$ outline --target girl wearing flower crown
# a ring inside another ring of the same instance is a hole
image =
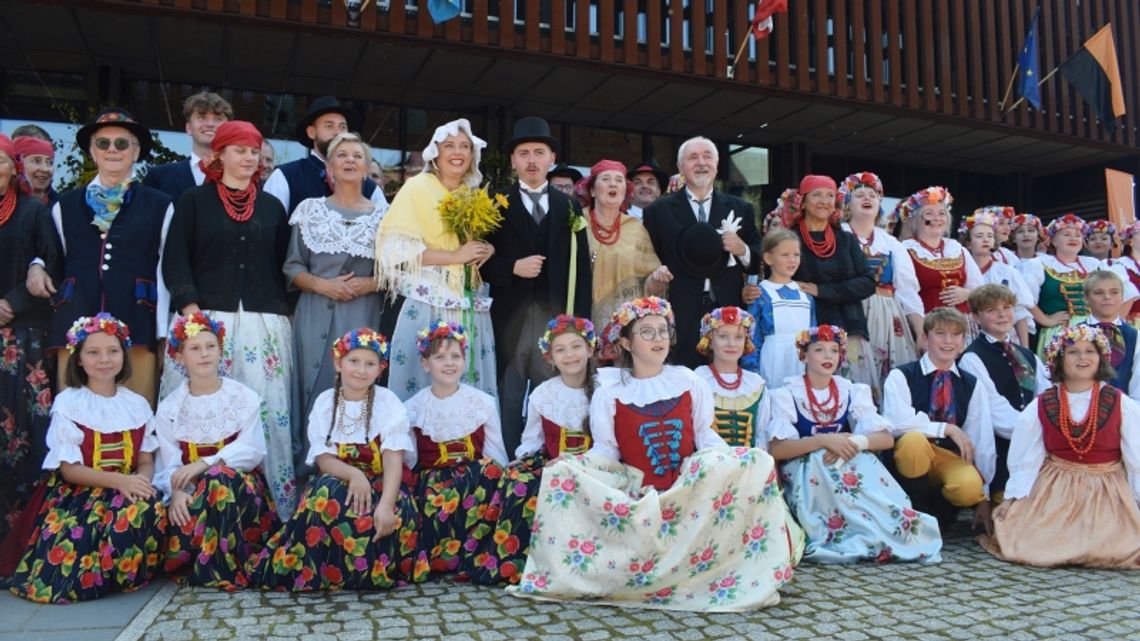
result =
[[[1140,288],[1140,264],[1137,260],[1140,246],[1140,222],[1135,222],[1121,230],[1120,236],[1123,246],[1122,255],[1118,258],[1111,258],[1101,263],[1101,268],[1109,268],[1116,272],[1126,283],[1130,283],[1133,287]],[[1136,300],[1131,306],[1127,307],[1126,320],[1135,327],[1140,328],[1140,300]]]
[[[1014,328],[1009,338],[1020,345],[1028,345],[1030,315],[1029,308],[1033,306],[1032,294],[1018,269],[1006,262],[999,260],[996,231],[1000,220],[1004,217],[999,208],[987,207],[976,209],[971,216],[964,217],[959,226],[959,234],[962,244],[966,246],[976,264],[982,273],[985,283],[1005,286],[1017,297],[1017,304],[1014,310]],[[972,313],[968,318],[972,325],[977,323]]]
[[[200,312],[175,318],[167,343],[168,353],[187,376],[159,405],[153,424],[160,447],[154,484],[169,500],[168,510],[169,522],[164,571],[171,574],[185,574],[188,584],[233,590],[250,584],[244,568],[247,561],[258,553],[276,524],[277,514],[260,467],[267,450],[260,417],[262,406],[260,397],[248,387],[218,374],[226,332],[224,324]]]
[[[1140,407],[1108,382],[1112,379],[1109,341],[1099,328],[1076,324],[1061,330],[1047,345],[1044,356],[1055,385],[1027,406],[1013,432],[1009,454],[1009,476],[1002,505],[993,513],[993,536],[979,536],[980,542],[991,554],[1012,562],[1038,566],[1076,565],[1140,570]]]
[[[26,510],[38,518],[11,582],[13,593],[36,602],[64,603],[94,599],[114,591],[132,591],[146,584],[159,566],[159,548],[166,529],[166,513],[153,482],[154,454],[159,444],[147,426],[152,416],[148,400],[120,385],[130,377],[130,361],[125,358],[131,342],[128,327],[104,312],[95,317],[80,317],[66,334],[69,356],[65,377],[68,387],[56,397],[47,436],[48,452],[42,467],[53,472]]]
[[[709,611],[750,609],[778,603],[778,587],[790,579],[802,545],[802,534],[789,517],[779,493],[772,461],[761,449],[728,448],[712,427],[714,416],[713,397],[707,385],[687,368],[664,364],[674,336],[673,311],[664,299],[648,297],[622,303],[604,332],[603,356],[616,358],[620,367],[600,369],[590,408],[590,429],[595,442],[588,454],[560,459],[544,470],[525,573],[519,585],[508,588],[513,594],[542,599],[582,599],[649,608]]]
[[[879,227],[883,189],[881,179],[873,172],[861,172],[847,176],[838,188],[836,200],[848,228],[858,241],[876,281],[875,293],[863,301],[870,338],[869,347],[874,351],[879,368],[878,375],[871,383],[876,395],[881,395],[880,384],[892,368],[917,359],[915,337],[922,334],[923,304],[918,294],[919,284],[913,264],[901,242]]]
[[[769,276],[758,284],[758,295],[749,306],[749,318],[759,319],[760,323],[750,323],[750,342],[757,347],[743,358],[743,365],[776,387],[781,386],[786,378],[802,373],[802,366],[793,359],[795,333],[798,328],[814,324],[815,316],[815,298],[800,288],[793,278],[800,264],[801,241],[794,232],[786,229],[774,229],[764,236],[762,246],[762,258]]]
[[[1088,223],[1085,238],[1085,248],[1089,255],[1100,261],[1104,261],[1110,259],[1112,251],[1116,244],[1116,226],[1107,220],[1101,219]]]
[[[1047,239],[1044,229],[1039,218],[1032,214],[1024,213],[1014,215],[1011,224],[1012,230],[1010,236],[1009,244],[1015,253],[1018,260],[1015,264],[1020,271],[1025,262],[1043,255],[1038,249]]]
[[[416,452],[405,409],[394,393],[375,384],[387,363],[389,348],[386,337],[368,328],[359,328],[340,337],[331,347],[335,373],[334,388],[323,392],[315,399],[308,423],[309,448],[306,463],[315,466],[319,473],[309,478],[292,518],[275,533],[259,556],[250,563],[250,582],[264,588],[297,591],[352,589],[367,590],[386,589],[407,581],[419,582],[426,578],[426,560],[414,556],[418,514],[411,496],[401,485],[406,466],[415,465]]]
[[[919,285],[919,297],[922,301],[924,315],[941,306],[955,307],[964,314],[970,313],[967,302],[970,290],[985,284],[981,271],[961,243],[947,237],[950,231],[952,195],[945,187],[932,186],[914,193],[896,207],[893,218],[902,228],[903,244],[911,258]],[[925,352],[924,334],[918,333],[918,352]],[[967,341],[971,340],[976,332],[969,332]]]
[[[936,518],[913,510],[904,490],[896,483],[874,452],[891,449],[895,443],[885,420],[876,411],[869,387],[834,375],[843,358],[846,333],[836,326],[826,325],[801,331],[795,343],[807,372],[771,394],[772,419],[766,436],[768,450],[779,463],[787,501],[807,535],[805,559],[823,563],[849,563],[863,560],[881,562],[892,560],[940,562],[941,539]]]
[[[1100,261],[1092,257],[1078,255],[1083,248],[1087,225],[1083,219],[1070,213],[1056,219],[1049,224],[1046,230],[1051,242],[1053,253],[1022,263],[1022,273],[1034,298],[1035,307],[1030,309],[1038,328],[1038,355],[1044,359],[1044,350],[1055,336],[1065,328],[1073,317],[1088,315],[1089,311],[1083,288],[1083,283],[1088,274],[1100,268]],[[1130,301],[1137,296],[1137,288],[1125,281],[1124,301]]]
[[[421,366],[431,379],[431,385],[421,390],[405,402],[417,447],[419,466],[415,495],[421,509],[418,548],[427,560],[433,573],[456,572],[469,573],[472,567],[478,526],[487,527],[482,521],[490,518],[497,488],[508,460],[503,442],[497,405],[493,397],[461,382],[465,372],[468,338],[465,329],[459,324],[437,320],[419,333],[417,344]]]
[[[549,323],[537,346],[558,374],[535,388],[529,395],[527,421],[515,458],[500,481],[495,501],[501,500],[501,505],[493,504],[487,512],[490,524],[477,534],[480,541],[470,573],[473,582],[489,584],[504,580],[517,583],[520,579],[531,537],[531,528],[544,467],[561,456],[585,453],[591,445],[588,423],[589,401],[593,386],[594,369],[592,359],[597,342],[591,320],[560,314]]]
[[[710,363],[697,368],[695,372],[708,386],[713,394],[715,413],[713,428],[727,444],[734,447],[762,447],[760,436],[769,421],[768,400],[764,378],[755,372],[744,370],[741,364],[743,358],[756,351],[751,336],[755,322],[751,314],[737,307],[730,306],[714,309],[703,317],[700,329],[700,339],[696,348],[698,352],[709,357]],[[793,237],[798,249],[799,240]]]

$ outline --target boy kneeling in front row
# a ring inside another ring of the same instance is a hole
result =
[[[932,311],[925,317],[923,329],[928,350],[919,360],[892,369],[884,382],[882,415],[886,418],[896,439],[893,464],[900,484],[908,493],[916,509],[938,515],[943,525],[952,522],[959,508],[975,507],[974,524],[990,529],[989,485],[994,476],[996,461],[994,438],[988,399],[973,375],[959,370],[955,362],[964,346],[967,323],[965,316],[955,309],[943,307]],[[941,493],[940,499],[932,494],[935,489]]]

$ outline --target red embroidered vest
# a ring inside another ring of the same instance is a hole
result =
[[[682,461],[696,450],[692,422],[692,402],[690,394],[687,390],[678,398],[658,401],[645,406],[628,405],[616,402],[615,425],[615,434],[622,462],[633,466],[644,472],[644,484],[663,490],[669,488],[679,476]]]
[[[577,454],[585,453],[591,445],[592,441],[588,431],[579,431],[569,430],[542,416],[541,421],[544,439],[544,449],[547,457],[554,458],[564,453]]]
[[[920,287],[919,294],[924,306],[924,311],[928,313],[934,309],[944,306],[941,302],[940,295],[944,289],[950,286],[965,286],[967,275],[964,254],[960,254],[957,258],[941,258],[927,259],[919,258],[915,250],[909,248],[908,252],[914,265],[916,274]],[[956,307],[964,313],[969,313],[969,308],[965,302]]]
[[[379,438],[375,438],[365,443],[337,443],[337,458],[347,464],[362,470],[367,474],[378,475],[383,472],[382,456]]]
[[[97,470],[129,474],[137,468],[137,460],[145,433],[146,424],[130,430],[112,433],[101,433],[81,424],[77,424],[83,433],[83,440],[80,447],[83,458],[83,464]]]
[[[1054,456],[1071,462],[1090,464],[1104,463],[1120,460],[1121,456],[1120,442],[1121,438],[1121,412],[1119,399],[1122,393],[1112,385],[1102,384],[1098,398],[1094,402],[1099,403],[1097,429],[1092,449],[1082,456],[1072,449],[1062,433],[1058,424],[1060,413],[1060,405],[1057,387],[1051,388],[1041,395],[1038,407],[1038,415],[1043,428],[1043,440],[1046,451]],[[1085,442],[1076,435],[1078,443]]]
[[[195,462],[204,457],[212,456],[216,454],[227,445],[238,438],[239,432],[234,432],[233,434],[219,441],[212,443],[195,443],[180,441],[179,444],[182,454],[182,464],[185,465]]]
[[[482,458],[482,453],[484,442],[484,427],[481,426],[473,432],[462,438],[448,441],[438,442],[427,436],[417,427],[415,431],[419,463],[426,468],[435,468],[452,466],[465,461],[476,461]]]

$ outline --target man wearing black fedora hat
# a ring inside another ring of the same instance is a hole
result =
[[[331,96],[323,96],[311,101],[307,114],[297,125],[295,135],[298,142],[310,149],[310,153],[304,158],[278,166],[265,183],[264,190],[281,200],[289,216],[304,199],[329,196],[333,193],[332,179],[326,167],[326,153],[328,145],[336,135],[345,132],[359,132],[363,120],[358,112]],[[369,178],[364,178],[361,192],[379,207],[387,207],[387,201],[381,188]]]
[[[512,137],[505,146],[519,180],[503,192],[510,203],[504,213],[504,224],[487,240],[494,245],[495,253],[481,268],[483,279],[490,284],[493,302],[491,315],[494,326],[503,438],[508,451],[512,455],[521,440],[526,392],[553,375],[537,346],[549,320],[559,313],[570,313],[588,319],[592,294],[588,242],[583,228],[572,232],[570,224],[571,201],[563,192],[549,188],[547,176],[560,148],[546,121],[536,117],[524,117],[515,122]],[[570,270],[571,233],[577,237],[576,267],[572,275]],[[572,309],[566,309],[570,280],[575,282]]]
[[[550,187],[558,190],[572,198],[574,197],[575,184],[582,179],[583,173],[564,162],[558,162],[547,174],[547,178]]]
[[[76,145],[95,162],[97,173],[89,182],[62,194],[50,213],[55,227],[53,256],[43,257],[45,266],[30,266],[27,282],[31,294],[50,299],[55,311],[49,332],[47,348],[56,350],[61,379],[71,354],[63,348],[67,345],[66,334],[76,318],[107,312],[129,326],[132,342],[127,354],[131,370],[125,386],[148,399],[153,406],[156,397],[157,347],[165,337],[169,315],[169,293],[163,283],[159,261],[173,209],[169,195],[139,183],[134,174],[135,163],[147,159],[153,143],[151,132],[124,109],[107,108],[76,133]]]
[[[660,197],[664,188],[668,183],[668,175],[660,168],[655,160],[649,159],[639,164],[629,171],[627,176],[632,186],[632,202],[628,209],[628,214],[642,220],[643,210]]]
[[[644,210],[643,221],[658,256],[674,275],[667,296],[674,309],[676,324],[676,341],[673,351],[674,362],[691,367],[702,365],[705,360],[696,350],[701,318],[715,307],[740,306],[745,274],[757,273],[761,263],[760,238],[756,228],[752,206],[742,199],[713,190],[720,155],[715,145],[708,138],[696,137],[683,142],[678,152],[678,169],[685,179],[685,188],[656,200]]]

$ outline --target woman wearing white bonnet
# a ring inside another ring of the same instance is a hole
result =
[[[460,244],[457,236],[446,228],[438,211],[438,205],[449,193],[463,186],[478,187],[483,179],[478,167],[486,142],[473,134],[468,119],[456,119],[437,128],[422,155],[426,163],[422,173],[409,179],[398,192],[380,225],[375,245],[378,278],[381,286],[393,299],[381,328],[391,328],[391,352],[388,387],[404,401],[429,384],[430,378],[420,365],[416,344],[417,333],[438,319],[464,324],[469,336],[466,383],[497,397],[494,340],[489,312],[491,300],[482,289],[469,299],[464,294],[464,265],[469,264],[476,268],[493,255],[494,249],[490,243],[475,240]]]

